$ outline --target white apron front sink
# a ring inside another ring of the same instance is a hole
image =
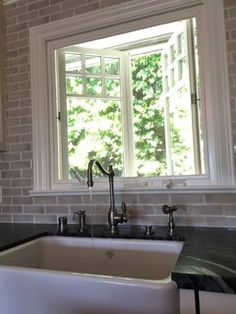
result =
[[[173,241],[155,241],[118,239],[82,238],[47,236],[23,244],[0,253],[0,314],[109,314],[179,314],[179,294],[175,284],[170,278],[170,274],[176,262],[182,247],[182,243]]]

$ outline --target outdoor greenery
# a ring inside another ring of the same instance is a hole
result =
[[[114,163],[116,175],[121,175],[122,171],[122,161],[121,126],[120,103],[119,101],[109,101],[102,99],[80,99],[80,100],[72,98],[68,100],[68,138],[69,160],[70,167],[76,168],[81,177],[85,177],[88,161],[91,159],[98,159],[105,169],[112,163],[113,165]],[[99,176],[102,174],[94,166],[94,174]]]
[[[135,155],[137,170],[139,176],[157,176],[163,174],[166,165],[165,156],[165,141],[164,118],[164,108],[160,104],[159,99],[162,92],[162,81],[161,58],[161,54],[152,54],[132,59],[132,70],[133,104],[134,120],[135,142]]]
[[[85,82],[87,93],[90,97],[83,98],[78,97],[82,92],[84,87],[80,75],[67,75],[66,80],[67,104],[68,140],[69,167],[76,168],[81,177],[85,177],[88,161],[91,159],[98,159],[106,169],[108,165],[113,164],[116,176],[123,176],[123,157],[122,138],[121,103],[119,99],[120,93],[120,80],[109,77],[109,74],[118,73],[117,62],[113,64],[108,62],[105,69],[108,73],[103,86],[101,77],[88,77]],[[162,80],[161,53],[156,53],[133,58],[131,62],[132,85],[133,99],[132,105],[133,111],[135,147],[135,160],[138,176],[157,176],[166,174],[165,130],[164,121],[164,108],[163,104],[161,105],[160,98],[162,91]],[[176,147],[177,156],[177,163],[181,160],[181,154],[187,149],[181,143],[180,132],[173,124],[172,129],[173,142],[171,146]],[[101,176],[100,172],[95,166],[94,175]],[[106,89],[102,94],[102,88]]]

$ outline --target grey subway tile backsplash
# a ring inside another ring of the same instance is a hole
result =
[[[34,203],[37,204],[56,204],[56,197],[54,196],[35,196],[34,198],[33,196]]]
[[[58,196],[57,199],[57,204],[69,204],[67,205],[74,204],[80,204],[81,202],[81,196],[76,196],[76,195],[74,196]]]
[[[174,204],[193,204],[199,204],[203,203],[204,199],[202,194],[195,194],[197,193],[191,194],[186,194],[182,193],[184,194],[171,194],[171,203]]]
[[[49,223],[56,224],[58,221],[58,219],[57,215],[53,215],[44,214],[40,215],[34,215],[34,222],[37,223]]]
[[[82,203],[85,204],[108,204],[109,199],[109,195],[107,193],[105,194],[98,194],[90,193],[92,194],[88,194],[82,195]]]
[[[164,216],[157,216],[149,215],[143,214],[145,215],[138,215],[138,214],[134,216],[130,216],[129,222],[128,222],[129,224],[144,225],[155,226],[153,225],[167,226],[168,222],[168,218]]]
[[[12,199],[12,203],[15,204],[23,204],[21,205],[28,204],[32,204],[33,202],[31,197],[29,196],[21,196],[23,197],[16,196],[18,197],[13,197]]]
[[[169,198],[168,194],[149,193],[144,193],[146,194],[140,194],[138,198],[140,204],[162,204],[169,203]]]
[[[197,216],[176,216],[175,219],[176,226],[183,226],[198,227],[196,226],[203,227],[207,227],[207,217],[205,216],[199,216],[195,215]]]
[[[188,211],[189,215],[203,215],[207,216],[218,215],[223,215],[223,206],[217,205],[188,205]]]
[[[6,206],[2,206],[2,213],[6,214],[15,213],[19,213],[17,214],[23,213],[22,207],[21,206],[13,205],[4,205]]]
[[[216,217],[212,217],[208,216],[210,217],[206,217],[207,222],[207,226],[216,227],[220,227],[224,226],[226,228],[235,228],[236,224],[236,217],[220,217],[214,216]]]
[[[224,204],[236,204],[236,193],[228,193],[222,194],[224,193],[221,193],[217,194],[207,194],[205,195],[205,199],[206,203],[212,203],[219,204],[217,203]]]
[[[127,193],[116,191],[115,199],[116,203],[121,205],[122,202],[125,202],[127,204],[134,204],[138,203],[138,194],[136,193]]]
[[[2,214],[0,216],[0,223],[11,223],[12,221],[12,215]]]
[[[68,206],[54,205],[47,205],[45,208],[46,214],[69,214],[69,208]]]
[[[72,214],[77,211],[81,210],[85,210],[86,212],[86,214],[93,214],[97,212],[96,207],[101,205],[91,204],[80,204],[76,205],[72,205],[70,206],[70,210],[71,214]]]
[[[23,208],[23,212],[26,214],[43,214],[45,213],[45,209],[43,205],[24,205]]]
[[[20,196],[21,194],[21,189],[19,188],[3,188],[3,192],[5,196]]]
[[[26,215],[22,214],[24,215],[15,215],[11,216],[13,217],[13,223],[33,223],[34,221],[34,216],[32,215]]]
[[[223,214],[226,216],[231,216],[235,217],[234,216],[236,217],[236,205],[227,205],[223,207]]]
[[[87,217],[86,223],[87,222],[89,224],[107,224],[107,215],[100,214],[102,215],[96,214],[92,214],[88,216]]]

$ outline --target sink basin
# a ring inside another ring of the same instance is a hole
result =
[[[179,314],[179,295],[175,284],[170,278],[170,274],[176,262],[183,245],[181,242],[169,241],[158,241],[115,239],[61,237],[56,236],[46,236],[15,247],[0,253],[0,276],[1,280],[0,291],[0,314],[32,314],[97,314],[101,313],[106,314],[111,313],[116,314],[142,314],[146,313],[153,314]]]
[[[182,247],[182,242],[162,241],[128,240],[124,239],[79,238],[71,237],[47,236],[32,241],[5,251],[0,253],[0,265],[5,265],[19,267],[43,269],[58,271],[82,273],[111,276],[153,280],[157,280],[166,278],[170,275]]]

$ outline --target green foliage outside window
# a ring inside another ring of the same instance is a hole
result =
[[[162,92],[162,80],[161,57],[161,53],[156,53],[132,59],[132,75],[133,97],[134,126],[135,138],[135,156],[137,167],[138,176],[157,176],[163,174],[166,165],[165,156],[165,141],[164,118],[164,108],[160,104],[159,98]]]
[[[116,175],[122,175],[122,156],[121,133],[120,106],[120,102],[116,101],[109,101],[102,99],[97,100],[93,99],[72,99],[74,98],[68,100],[68,140],[69,162],[70,167],[76,168],[81,177],[86,177],[86,172],[88,161],[91,159],[98,159],[106,169],[111,163],[114,164]],[[100,171],[94,167],[94,174],[97,176],[101,176]]]
[[[77,169],[81,177],[85,177],[88,161],[91,159],[98,159],[106,169],[109,164],[113,164],[116,176],[122,176],[123,172],[123,160],[122,137],[121,114],[120,101],[109,99],[96,99],[96,95],[101,95],[101,79],[91,79],[86,81],[86,88],[90,95],[95,95],[93,98],[85,98],[67,97],[68,137],[69,167],[73,167]],[[161,56],[160,52],[135,58],[131,60],[132,85],[133,93],[133,110],[135,149],[135,159],[138,176],[157,176],[166,174],[165,130],[164,107],[160,103],[160,98],[162,91],[162,79]],[[80,76],[74,77],[67,76],[66,82],[67,86],[67,93],[72,95],[81,94],[82,85]],[[113,79],[105,79],[105,95],[110,96],[119,96],[120,92],[120,85],[119,80]],[[180,159],[176,162],[182,161],[181,153],[186,149],[182,144],[179,131],[173,124],[172,129],[173,136],[172,143],[172,147],[176,147]],[[116,63],[107,66],[107,71],[118,72]],[[101,176],[100,171],[95,166],[94,171],[95,176]]]

